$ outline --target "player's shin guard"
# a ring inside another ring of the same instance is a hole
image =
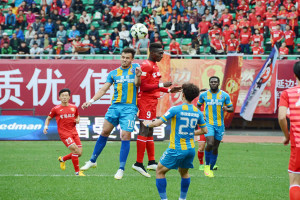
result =
[[[62,156],[63,162],[64,162],[68,160],[72,159],[72,153],[71,153],[67,155],[63,157]]]
[[[167,199],[166,189],[167,185],[167,183],[166,178],[158,179],[157,177],[156,182],[157,189],[159,193],[161,199]]]
[[[90,160],[91,162],[95,163],[98,157],[102,151],[103,149],[106,145],[108,137],[105,137],[101,135],[100,136],[98,139],[94,148],[93,154]]]
[[[138,134],[136,143],[137,145],[137,160],[135,160],[139,163],[143,163],[144,156],[146,148],[147,137],[146,137],[139,135]]]
[[[291,185],[289,190],[290,200],[299,200],[300,198],[300,185]]]
[[[120,169],[124,170],[125,168],[125,166],[127,159],[130,149],[130,140],[128,141],[123,141],[121,142],[120,157],[119,156],[120,165],[119,169]]]
[[[215,165],[217,160],[218,154],[214,155],[216,154],[211,153],[210,160],[210,170],[214,170],[213,169]]]
[[[72,161],[74,168],[75,172],[79,172],[80,171],[79,168],[79,163],[78,154],[72,154]]]
[[[150,161],[154,161],[155,159],[155,147],[153,139],[153,137],[147,137],[146,148],[147,148],[148,160]]]
[[[202,151],[198,151],[198,158],[201,166],[202,165],[204,164],[203,160],[204,156],[204,152]]]
[[[181,181],[181,186],[180,199],[186,199],[187,194],[190,183],[190,178],[182,178]]]
[[[209,151],[209,152],[205,150],[205,161],[206,165],[210,165],[210,160],[212,153],[212,151]]]

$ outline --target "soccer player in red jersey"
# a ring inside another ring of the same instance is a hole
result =
[[[79,123],[79,117],[78,108],[74,105],[69,103],[70,97],[70,93],[71,93],[69,89],[66,88],[59,91],[59,97],[61,104],[56,106],[52,108],[50,113],[48,117],[46,118],[45,122],[44,131],[43,129],[44,134],[47,134],[48,126],[52,118],[55,117],[57,122],[58,133],[61,140],[66,146],[66,147],[70,149],[71,153],[63,157],[60,156],[58,159],[60,163],[60,168],[65,171],[65,161],[72,159],[73,164],[75,171],[75,175],[80,176],[85,176],[81,170],[80,172],[79,165],[79,161],[78,157],[80,157],[82,153],[82,147],[81,142],[76,129],[76,124]]]
[[[284,33],[279,29],[281,28],[279,24],[276,26],[276,30],[274,31],[272,31],[271,38],[272,44],[272,48],[275,44],[278,49],[279,49],[281,45],[281,42],[284,38]]]
[[[254,43],[254,47],[252,49],[253,55],[260,55],[264,54],[264,49],[260,46],[258,41],[255,41]],[[261,57],[253,57],[253,59],[261,59]]]
[[[289,172],[290,188],[289,187],[290,200],[300,200],[300,159],[299,161],[300,153],[300,142],[299,144],[300,138],[300,116],[299,114],[300,108],[300,62],[299,61],[294,64],[293,70],[297,80],[297,86],[287,89],[283,91],[280,97],[278,117],[279,124],[284,134],[285,138],[283,142],[284,145],[288,145],[291,141],[291,150],[288,171]],[[290,127],[290,131],[288,130],[288,126],[286,118],[288,113],[289,108]]]
[[[235,40],[235,34],[233,33],[231,33],[230,38],[227,42],[227,53],[237,53],[239,46],[239,42],[236,38]]]
[[[144,126],[143,121],[151,121],[156,119],[156,110],[158,102],[158,98],[160,97],[160,92],[169,93],[173,93],[181,91],[181,87],[173,87],[172,89],[168,89],[172,84],[172,82],[159,83],[161,76],[159,69],[156,62],[158,62],[162,59],[164,52],[161,44],[157,43],[151,43],[149,49],[150,54],[148,60],[144,61],[141,65],[142,72],[141,81],[140,91],[138,97],[138,108],[139,110],[138,117],[140,121],[140,127],[139,134],[137,138],[137,158],[136,163],[132,165],[132,168],[137,171],[141,174],[146,177],[150,177],[143,165],[144,153],[147,148],[148,159],[148,163],[147,170],[156,170],[157,166],[155,159],[155,150],[153,138],[153,128],[148,128]]]
[[[289,49],[290,54],[293,54],[294,46],[295,45],[294,38],[296,37],[294,31],[292,30],[291,29],[289,25],[286,25],[286,31],[284,33],[285,37],[285,41],[288,49]]]

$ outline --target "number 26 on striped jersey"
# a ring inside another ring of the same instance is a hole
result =
[[[190,132],[184,132],[183,129],[185,128],[189,128],[194,129],[196,127],[197,123],[197,119],[195,118],[190,119],[190,118],[185,117],[181,117],[180,119],[181,121],[185,121],[185,123],[181,124],[179,127],[179,134],[184,135],[188,135],[189,133]],[[192,135],[195,133],[193,132],[190,133]]]

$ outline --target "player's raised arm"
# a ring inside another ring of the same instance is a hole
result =
[[[98,90],[98,91],[90,101],[88,102],[83,103],[81,107],[83,108],[81,109],[84,109],[92,105],[92,103],[96,101],[101,98],[105,93],[106,95],[106,93],[112,84],[113,83],[107,82],[106,82],[101,89]]]
[[[135,72],[135,83],[136,87],[139,87],[141,84],[141,79],[142,71],[140,67],[136,67]]]
[[[48,126],[50,122],[51,119],[53,119],[49,116],[48,116],[45,121],[43,133],[46,134],[47,134]]]
[[[148,120],[143,122],[143,123],[145,126],[150,128],[157,127],[163,124],[163,121],[160,119],[156,119],[156,120],[152,122]]]

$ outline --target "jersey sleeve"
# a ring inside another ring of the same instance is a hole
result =
[[[175,107],[170,108],[162,117],[159,118],[164,122],[164,123],[168,121],[170,119],[176,115],[176,112]]]
[[[76,119],[79,115],[78,108],[79,107],[76,107],[75,116]]]
[[[54,108],[52,108],[48,116],[52,118],[54,118],[56,115],[56,109]]]
[[[232,107],[233,105],[231,101],[230,97],[226,92],[225,94],[225,105],[228,107]]]
[[[282,106],[287,107],[288,109],[289,105],[288,96],[287,91],[284,90],[281,94],[279,103],[279,107]]]
[[[204,102],[204,93],[202,93],[201,95],[200,93],[199,99],[197,103],[198,106],[201,106]]]
[[[148,64],[142,64],[141,69],[142,69],[142,73],[141,80],[140,90],[144,92],[149,91],[151,91],[159,88],[159,85],[157,84],[151,84],[149,80],[149,77],[152,76],[152,66],[151,66]]]
[[[204,119],[203,113],[202,112],[198,112],[200,113],[198,120],[198,125],[201,129],[202,128],[206,127],[206,123]]]
[[[114,80],[113,79],[113,71],[110,71],[112,72],[108,72],[110,73],[108,74],[106,82],[109,83],[113,84]]]

